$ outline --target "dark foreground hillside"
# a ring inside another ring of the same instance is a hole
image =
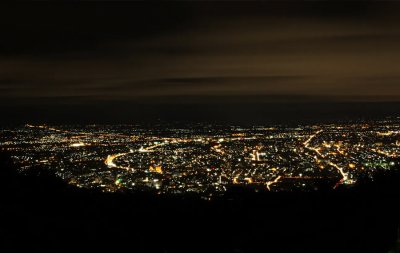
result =
[[[400,223],[399,197],[400,179],[398,169],[390,173],[379,173],[373,182],[367,181],[352,189],[328,190],[316,193],[255,193],[240,189],[231,190],[225,197],[211,201],[204,201],[194,197],[174,197],[156,196],[149,194],[107,194],[74,188],[43,172],[37,171],[25,176],[17,175],[7,154],[1,154],[0,177],[1,181],[0,188],[1,205],[0,212],[0,252],[15,252],[25,249],[29,252],[46,252],[75,251],[92,252],[100,250],[114,252],[303,252],[359,252],[384,253],[395,247],[397,227]]]

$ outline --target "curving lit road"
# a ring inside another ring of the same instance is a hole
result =
[[[319,130],[314,134],[309,137],[303,144],[305,148],[314,152],[318,154],[317,155],[323,158],[325,158],[319,151],[319,149],[312,147],[310,147],[310,143],[316,136],[322,132],[323,132],[323,130]],[[341,174],[342,178],[334,187],[335,188],[339,185],[349,180],[348,175],[348,174],[344,172],[343,168],[339,166],[331,161],[329,161],[328,164],[337,169],[340,174]]]
[[[132,171],[133,169],[129,167],[119,166],[117,166],[114,162],[115,159],[126,155],[131,154],[135,152],[134,150],[130,150],[129,152],[121,153],[110,155],[108,155],[104,162],[109,168],[116,168],[123,169],[127,170]],[[165,143],[161,143],[159,144],[155,144],[155,145],[144,148],[142,147],[137,151],[139,152],[150,152],[155,148],[167,144]]]
[[[276,179],[272,181],[268,181],[266,184],[267,189],[270,191],[270,189],[271,191],[270,186],[278,182],[282,177],[280,176],[276,177],[278,178],[274,178]]]

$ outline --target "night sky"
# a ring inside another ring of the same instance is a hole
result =
[[[191,2],[149,3],[77,3],[46,3],[3,5],[0,9],[0,100],[2,123],[48,122],[54,123],[131,123],[156,120],[215,121],[250,123],[341,119],[389,115],[400,111],[400,3],[358,2],[348,3],[310,2],[270,3],[252,2],[248,3],[232,2],[195,3]]]

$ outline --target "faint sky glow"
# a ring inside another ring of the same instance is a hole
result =
[[[118,4],[64,6],[55,4],[32,5],[13,5],[1,13],[4,36],[1,42],[0,57],[0,97],[11,107],[27,99],[36,105],[43,103],[43,99],[69,98],[72,103],[86,97],[88,101],[141,101],[145,100],[162,101],[169,97],[207,97],[217,96],[221,99],[242,96],[263,96],[291,101],[301,96],[311,100],[326,99],[333,101],[400,101],[400,74],[398,64],[400,60],[400,22],[398,14],[400,4],[368,2],[347,4],[302,3],[298,4],[260,3],[218,3]]]

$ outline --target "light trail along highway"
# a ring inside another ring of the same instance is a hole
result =
[[[322,132],[323,132],[323,130],[319,130],[314,134],[309,137],[303,144],[305,148],[316,153],[319,157],[324,158],[326,158],[320,152],[318,148],[315,148],[310,146],[310,142],[319,134]],[[348,175],[348,174],[344,172],[343,168],[339,166],[331,161],[328,161],[328,164],[336,169],[341,174],[342,178],[334,187],[335,189],[339,184],[347,182],[349,180]]]

